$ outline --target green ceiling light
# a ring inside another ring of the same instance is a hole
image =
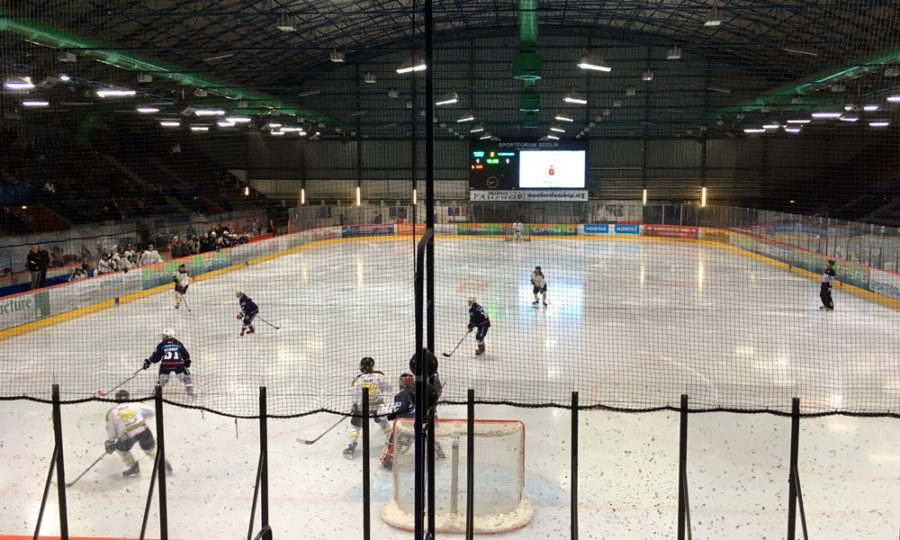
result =
[[[515,56],[513,60],[513,77],[520,80],[533,82],[541,79],[542,58],[537,52],[530,50],[520,50]]]
[[[526,112],[524,116],[523,123],[524,128],[532,129],[537,127],[538,122],[537,117],[535,112]]]
[[[520,111],[528,113],[535,113],[540,110],[540,100],[535,88],[530,86],[523,89],[520,98]]]

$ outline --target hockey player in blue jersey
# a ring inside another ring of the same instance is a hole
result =
[[[167,384],[171,374],[174,373],[184,385],[189,396],[194,396],[194,390],[189,370],[191,363],[190,355],[182,343],[175,338],[175,330],[166,328],[162,333],[162,339],[151,356],[144,361],[143,369],[148,369],[152,363],[160,363],[159,378],[159,384],[163,387]]]
[[[242,324],[242,328],[240,335],[243,337],[245,333],[250,334],[256,332],[252,323],[258,312],[258,307],[249,296],[240,291],[236,292],[236,296],[239,300],[241,311],[237,316],[237,319],[243,319]]]
[[[467,327],[469,331],[477,328],[476,333],[476,339],[477,347],[475,355],[479,356],[484,354],[485,348],[484,338],[488,331],[491,325],[490,320],[482,306],[480,305],[475,297],[469,297],[468,300],[470,318]]]

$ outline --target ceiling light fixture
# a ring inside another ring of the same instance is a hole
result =
[[[141,114],[152,114],[156,113],[160,111],[160,109],[156,107],[146,106],[139,106],[141,107],[137,107],[136,111]]]
[[[560,138],[556,135],[553,133],[547,133],[545,136],[546,139],[553,140],[559,140]]]
[[[869,122],[869,126],[872,127],[881,128],[890,126],[890,122],[886,120],[875,120]]]
[[[364,83],[369,84],[374,84],[377,82],[377,78],[375,73],[373,72],[366,72],[364,75]]]
[[[747,134],[756,134],[765,133],[766,131],[765,129],[761,128],[746,128],[742,131]]]
[[[840,121],[853,123],[858,121],[859,119],[857,115],[850,113],[852,114],[845,114],[840,117]]]
[[[485,129],[483,124],[479,123],[471,128],[468,133],[479,133],[484,132]]]
[[[449,92],[445,94],[435,102],[435,106],[442,106],[447,105],[454,104],[458,102],[458,96],[456,92]]]
[[[179,127],[180,125],[180,121],[174,120],[164,120],[160,121],[160,126],[170,128]]]
[[[716,27],[721,25],[722,21],[719,15],[717,7],[712,7],[709,13],[704,22],[704,26],[709,27]]]
[[[574,119],[562,113],[557,113],[554,118],[555,120],[563,122],[574,122]]]
[[[247,123],[251,122],[251,118],[243,116],[226,116],[226,121],[236,124],[240,124]]]
[[[709,91],[725,94],[731,94],[732,90],[728,88],[715,86],[711,86],[706,89]]]
[[[195,109],[195,115],[199,117],[224,116],[226,113],[226,111],[219,109]]]
[[[190,129],[193,132],[206,132],[210,129],[209,128],[208,126],[191,126]]]
[[[552,124],[550,128],[549,127],[550,131],[560,133],[565,133],[566,130],[562,127],[556,124]]]
[[[397,90],[394,88],[392,88],[388,90],[388,97],[391,98],[398,98],[399,94]]]
[[[648,69],[642,73],[642,81],[648,82],[653,80],[654,76],[654,74],[652,70]]]
[[[811,119],[790,119],[785,122],[788,124],[807,124],[811,123]]]
[[[812,118],[819,119],[830,119],[839,118],[843,114],[839,112],[827,111],[818,111],[811,114]]]
[[[227,120],[221,120],[217,122],[217,126],[221,128],[228,128],[233,127],[236,125],[234,123]]]
[[[597,55],[595,54],[586,52],[586,53],[582,55],[578,62],[577,66],[582,69],[606,72],[610,72],[612,68]]]
[[[34,85],[30,77],[14,77],[7,80],[4,85],[4,88],[11,91],[26,91],[34,89]]]
[[[487,140],[492,138],[492,134],[489,132],[484,132],[479,138],[479,140]]]
[[[61,82],[67,82],[71,80],[71,77],[66,74],[62,73],[58,76],[58,77]]]
[[[630,86],[626,88],[626,96],[632,96],[636,95],[636,89],[634,86]]]
[[[456,121],[458,123],[462,123],[467,122],[474,121],[475,117],[471,110],[458,117]]]
[[[338,63],[344,63],[346,60],[344,52],[337,50],[333,50],[330,54],[330,58],[331,62]]]
[[[668,49],[667,56],[667,60],[676,60],[681,59],[682,52],[679,46],[676,45]]]
[[[114,97],[132,97],[137,94],[134,90],[126,89],[120,89],[104,88],[96,91],[96,95],[101,98]]]
[[[786,133],[793,134],[798,134],[802,132],[802,128],[798,127],[794,126],[796,127],[785,127],[784,130]]]
[[[572,104],[585,105],[589,102],[587,99],[575,92],[567,92],[564,98],[564,102]]]
[[[297,94],[297,98],[301,98],[313,96],[321,93],[321,89],[312,89],[308,90],[302,91]]]
[[[224,53],[204,58],[202,62],[208,63],[215,62],[215,61],[227,59],[233,57],[237,53],[231,52],[227,52],[229,53]]]
[[[879,106],[874,104],[863,105],[863,110],[866,112],[875,112],[875,111],[879,110]]]
[[[886,98],[887,101],[893,103],[900,103],[900,95],[891,95]]]
[[[49,106],[49,102],[45,100],[24,100],[22,103],[23,106],[33,108],[40,108]]]
[[[427,67],[425,63],[424,59],[421,55],[417,54],[414,57],[406,61],[399,67],[395,70],[399,74],[403,74],[420,71],[424,71]]]
[[[777,123],[771,122],[773,123],[767,123],[762,125],[763,129],[767,130],[771,130],[780,129],[781,125]]]

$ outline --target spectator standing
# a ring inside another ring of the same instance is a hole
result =
[[[258,218],[253,220],[254,221],[252,225],[252,234],[253,236],[257,236],[261,234],[261,225],[259,222]]]
[[[31,275],[31,289],[33,290],[40,287],[40,278],[41,276],[39,258],[39,250],[38,245],[33,245],[26,258],[26,266]]]
[[[41,288],[45,286],[47,269],[49,268],[50,260],[49,253],[43,248],[43,244],[38,244],[38,253],[40,276],[40,280],[39,287]]]
[[[268,228],[268,232],[272,234],[273,237],[277,236],[277,230],[275,225],[274,220],[270,220],[269,223]]]

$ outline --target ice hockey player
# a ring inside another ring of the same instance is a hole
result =
[[[523,239],[522,233],[524,228],[522,222],[518,220],[513,224],[512,228],[514,236],[514,241],[522,241]]]
[[[112,261],[109,253],[104,253],[98,261],[97,268],[97,273],[102,274],[111,273],[115,271],[115,267]]]
[[[388,420],[392,421],[398,418],[415,418],[415,406],[412,393],[414,384],[414,376],[410,373],[403,373],[399,379],[399,391],[394,397],[393,412],[387,416]],[[395,448],[395,434],[392,428],[387,445],[381,457],[382,464],[387,470],[392,468],[393,459]],[[404,440],[399,442],[400,448],[396,449],[400,453],[407,451],[411,441]]]
[[[194,390],[189,369],[191,362],[190,355],[182,343],[175,338],[175,330],[168,328],[163,330],[161,337],[162,339],[151,356],[144,361],[143,369],[148,369],[152,363],[160,363],[159,378],[159,384],[163,387],[167,384],[171,373],[175,373],[177,378],[184,384],[187,394],[193,398]]]
[[[351,384],[351,396],[353,403],[351,414],[351,422],[352,430],[348,437],[348,445],[343,452],[343,456],[348,460],[353,459],[359,435],[359,429],[362,425],[362,398],[363,388],[368,388],[369,400],[369,415],[381,428],[385,436],[385,447],[389,447],[391,426],[385,417],[379,415],[385,399],[392,390],[390,382],[386,379],[383,372],[374,370],[375,360],[370,357],[363,357],[359,365],[360,373]]]
[[[534,300],[533,304],[536,308],[539,303],[539,294],[542,294],[543,305],[547,307],[547,285],[540,266],[536,266],[534,270],[531,274],[531,282],[533,286],[533,290]]]
[[[107,439],[104,444],[107,453],[118,451],[124,463],[128,467],[122,474],[127,477],[140,474],[139,465],[130,451],[136,441],[148,457],[154,458],[157,451],[154,438],[147,422],[155,413],[152,408],[140,402],[131,402],[128,391],[122,389],[117,392],[115,397],[118,403],[106,413],[106,423]],[[168,473],[173,472],[170,463],[166,459],[165,468]]]
[[[832,291],[834,281],[835,273],[834,267],[835,261],[828,259],[826,268],[823,273],[821,282],[820,293],[820,298],[823,304],[819,309],[826,310],[834,310],[834,305],[831,291]]]
[[[484,339],[491,325],[490,320],[482,306],[480,305],[475,297],[469,297],[468,300],[470,318],[467,327],[469,331],[477,328],[476,333],[476,338],[477,348],[475,354],[479,356],[484,354],[485,348]]]
[[[155,251],[153,244],[149,244],[146,251],[143,252],[141,256],[140,262],[141,266],[155,263],[162,262],[162,258],[156,249]]]
[[[177,269],[173,274],[173,278],[175,293],[175,309],[179,309],[182,299],[186,293],[190,282],[190,274],[187,272],[185,264],[180,264]]]
[[[237,316],[237,319],[243,319],[240,335],[242,338],[245,333],[250,334],[256,332],[252,323],[258,312],[258,307],[249,296],[240,291],[236,292],[236,296],[239,300],[241,311]]]

